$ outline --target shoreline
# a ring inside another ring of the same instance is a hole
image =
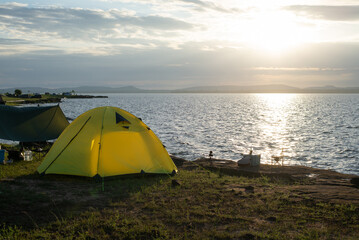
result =
[[[71,96],[63,95],[41,95],[41,98],[33,97],[23,97],[3,96],[4,102],[5,100],[5,105],[14,106],[25,104],[35,104],[56,103],[61,103],[63,99],[83,99],[104,98],[108,98],[108,96],[96,95],[89,95],[85,94],[87,95],[69,95]]]
[[[316,174],[321,173],[321,174],[326,173],[333,176],[337,174],[339,176],[347,176],[350,178],[355,177],[359,178],[359,174],[351,173],[341,172],[335,169],[327,169],[319,168],[314,166],[298,165],[284,165],[276,164],[260,163],[259,167],[243,167],[239,168],[236,162],[239,160],[226,159],[212,158],[212,164],[211,164],[211,159],[205,157],[201,157],[193,160],[188,160],[183,157],[169,153],[170,156],[175,163],[177,162],[180,166],[185,162],[185,165],[192,163],[198,164],[209,169],[213,167],[229,172],[227,173],[233,172],[233,175],[254,176],[268,175],[279,176],[289,176],[293,175],[295,179],[295,177],[305,177],[304,175]],[[19,145],[17,141],[6,140],[2,139],[3,142],[0,141],[0,146],[4,145],[5,149],[8,148],[15,148]]]
[[[300,192],[301,194],[310,196],[322,201],[337,202],[352,202],[359,203],[359,175],[340,173],[333,170],[320,169],[306,166],[288,166],[261,164],[257,167],[238,167],[237,163],[231,160],[219,159],[200,158],[194,161],[190,161],[173,156],[171,156],[177,167],[180,169],[192,170],[201,167],[210,171],[225,175],[241,177],[259,178],[264,176],[270,179],[280,179],[292,184],[298,182],[302,183],[301,187],[296,187],[296,191]]]

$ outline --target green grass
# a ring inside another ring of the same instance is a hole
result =
[[[201,169],[191,171],[181,170],[178,175],[171,177],[166,175],[156,176],[122,177],[109,180],[105,179],[103,192],[102,183],[91,179],[62,176],[39,176],[35,172],[40,160],[29,162],[21,162],[11,165],[0,166],[1,175],[0,190],[0,239],[356,239],[359,235],[359,208],[355,204],[319,202],[311,198],[299,196],[287,188],[292,184],[279,179],[270,179],[266,177],[250,178],[224,175]],[[171,183],[174,178],[182,185],[174,187]],[[253,187],[254,191],[245,190],[249,186]]]
[[[0,169],[1,169],[0,173],[0,177],[1,179],[8,178],[25,177],[30,175],[35,172],[41,160],[35,158],[34,161],[15,162],[11,164],[0,165]]]
[[[16,106],[20,104],[24,101],[36,103],[41,100],[41,101],[45,101],[51,99],[58,98],[62,98],[62,96],[58,95],[42,95],[42,98],[24,98],[12,97],[8,97],[3,95],[2,97],[3,99],[6,103],[6,105],[12,106]]]
[[[36,171],[36,169],[39,165],[43,159],[42,154],[33,152],[33,161],[15,161],[14,163],[10,164],[0,165],[0,179],[12,178],[23,177],[31,177]],[[20,145],[16,145],[0,144],[3,149],[20,151]],[[50,148],[50,146],[47,146],[43,148],[46,149]]]

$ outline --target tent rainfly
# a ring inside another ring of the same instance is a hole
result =
[[[31,107],[17,107],[2,105],[0,105],[0,139],[24,142],[39,142],[58,138],[62,132],[69,124],[64,114],[59,106]]]
[[[64,131],[49,151],[41,165],[37,168],[40,174],[60,174],[93,177],[96,176],[105,177],[129,174],[148,173],[171,174],[177,172],[177,168],[168,154],[164,146],[151,129],[144,124],[140,119],[129,113],[119,108],[113,107],[100,107],[87,111],[74,120]]]

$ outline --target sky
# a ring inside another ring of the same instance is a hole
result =
[[[0,2],[0,88],[21,87],[46,87],[50,88],[88,86],[99,86],[118,87],[130,85],[146,89],[173,89],[197,86],[236,85],[240,86],[282,84],[297,87],[307,87],[331,85],[339,87],[359,87],[359,0],[319,0],[315,1],[299,0],[246,0],[90,0],[26,0],[28,1]]]

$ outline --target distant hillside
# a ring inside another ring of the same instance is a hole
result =
[[[54,89],[46,88],[34,87],[12,88],[4,89],[0,89],[0,93],[8,93],[6,92],[12,93],[17,89],[21,89],[23,93],[43,93],[47,92],[52,93],[59,93],[75,91],[77,93],[139,93],[152,92],[149,90],[145,90],[141,89],[131,86],[127,86],[116,88],[107,87],[87,86],[80,86],[82,87],[66,88],[58,88]]]
[[[142,89],[132,86],[127,86],[114,88],[110,87],[84,86],[72,88],[59,88],[55,89],[36,87],[29,87],[17,88],[22,90],[23,93],[43,93],[47,92],[52,93],[59,93],[75,91],[77,93],[147,93],[359,93],[359,87],[353,87],[341,88],[333,86],[314,87],[306,88],[301,88],[293,87],[285,85],[261,85],[245,86],[225,85],[220,86],[200,86],[180,89],[170,90],[148,90]],[[0,93],[13,93],[16,88],[9,88],[7,89],[0,89]]]
[[[354,87],[340,88],[333,86],[325,86],[321,87],[314,87],[306,88],[302,89],[304,93],[359,93],[359,87]]]
[[[239,86],[228,85],[224,86],[203,86],[187,88],[175,90],[172,92],[185,93],[274,93],[272,92],[281,93],[292,93],[300,91],[300,89],[298,88],[288,86],[284,85],[269,85],[247,86]]]

